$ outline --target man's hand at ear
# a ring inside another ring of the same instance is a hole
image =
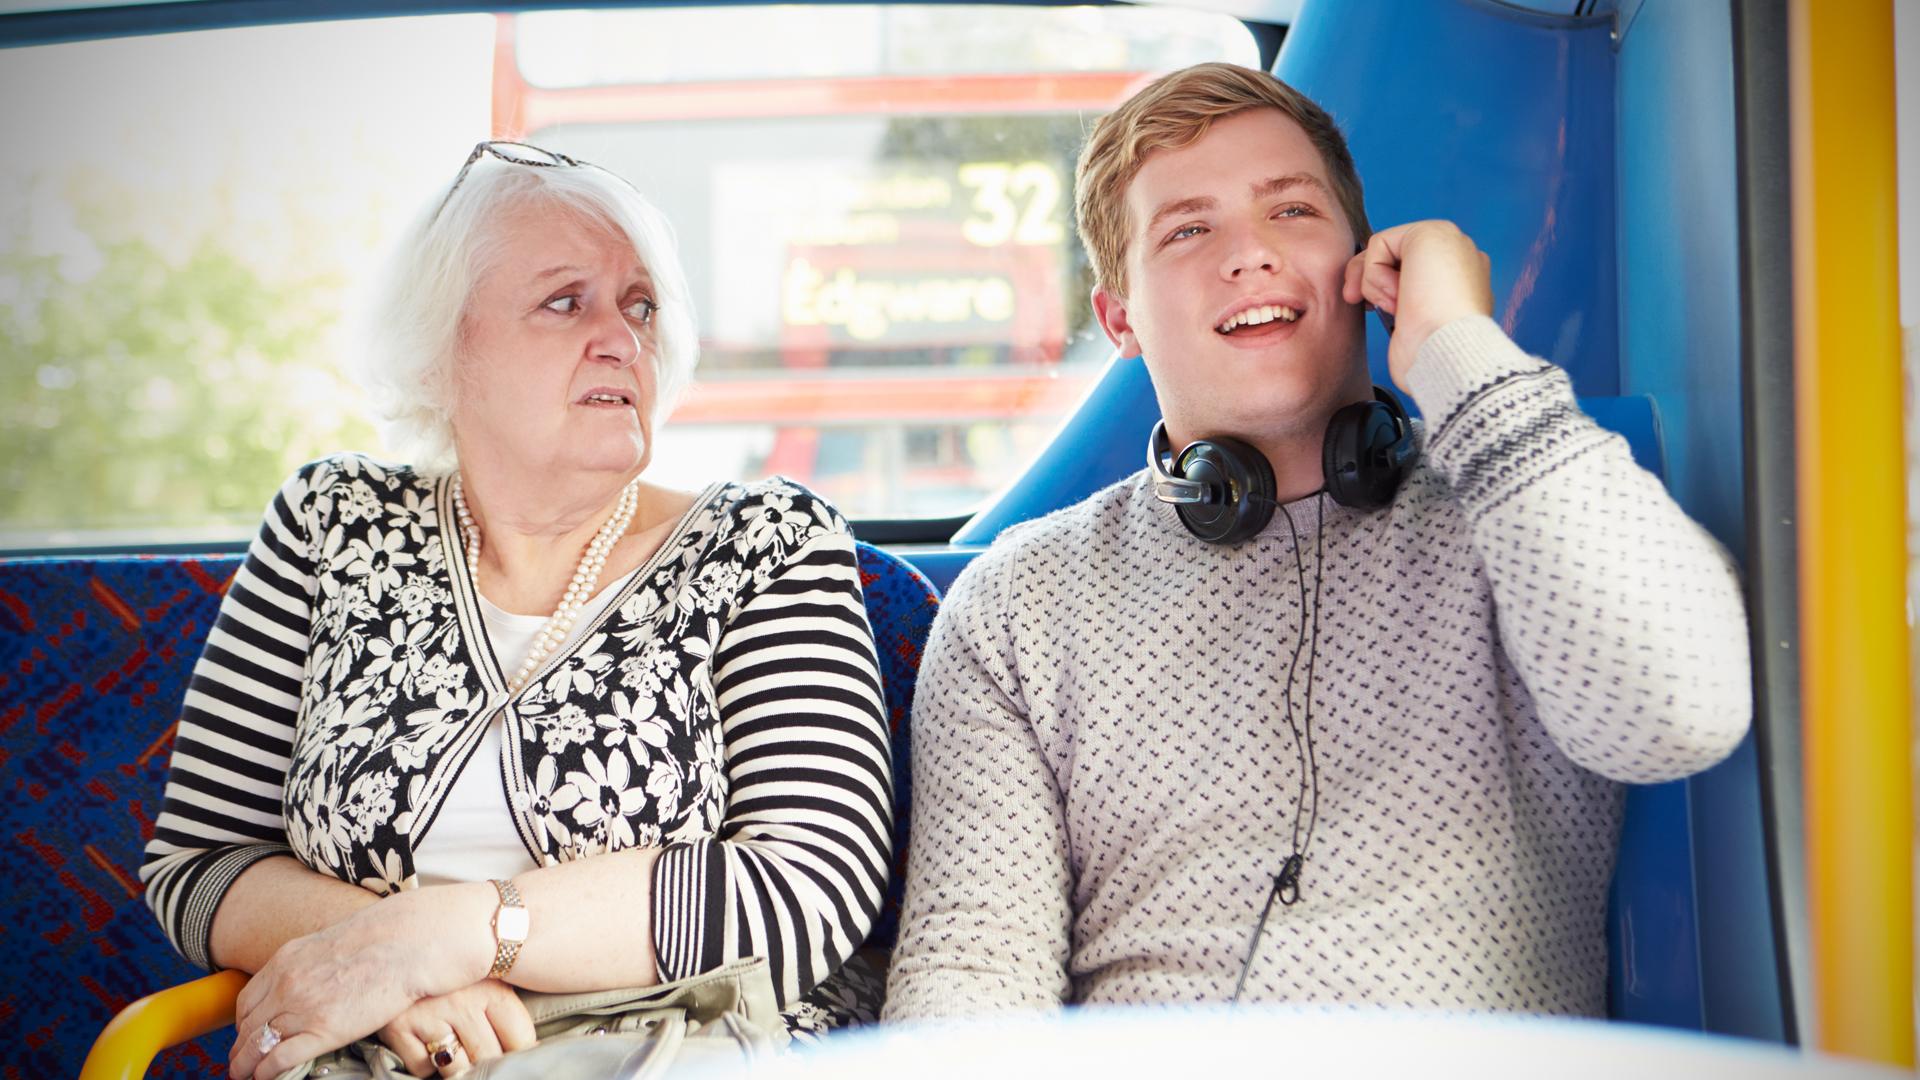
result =
[[[1346,267],[1342,295],[1349,304],[1364,301],[1395,317],[1388,358],[1392,380],[1402,389],[1407,390],[1407,372],[1430,333],[1461,317],[1492,314],[1489,258],[1454,223],[1442,220],[1426,220],[1396,226],[1373,234],[1365,248],[1351,258]]]

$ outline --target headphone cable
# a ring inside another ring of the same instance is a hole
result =
[[[1317,823],[1318,799],[1317,759],[1312,742],[1311,713],[1324,554],[1324,492],[1323,488],[1316,500],[1316,560],[1312,607],[1307,611],[1307,593],[1299,532],[1286,505],[1276,502],[1288,522],[1296,563],[1297,579],[1302,605],[1302,631],[1288,666],[1283,715],[1294,738],[1296,760],[1301,766],[1300,796],[1296,803],[1292,832],[1293,850],[1275,875],[1230,1001],[1238,1004],[1276,898],[1286,907],[1299,900],[1299,880]],[[1294,677],[1303,645],[1308,653],[1304,734],[1294,720],[1292,692]],[[1300,831],[1303,812],[1308,816],[1304,842]]]
[[[1306,750],[1311,780],[1311,798],[1306,836],[1300,849],[1300,858],[1304,862],[1305,852],[1310,847],[1317,828],[1318,804],[1318,769],[1313,737],[1312,718],[1314,675],[1317,659],[1317,637],[1319,616],[1321,609],[1321,589],[1323,577],[1324,539],[1324,509],[1325,493],[1324,488],[1316,502],[1316,565],[1311,622],[1311,645],[1309,649],[1304,724],[1306,739]]]

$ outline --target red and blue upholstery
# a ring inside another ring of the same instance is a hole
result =
[[[88,1047],[107,1019],[133,999],[201,973],[176,955],[143,902],[136,872],[161,802],[174,725],[187,680],[238,558],[110,559],[30,559],[0,563],[0,781],[5,787],[5,824],[0,841],[0,952],[7,970],[0,982],[0,1025],[17,1034],[0,1076],[75,1076]],[[227,1042],[217,1035],[172,1049],[156,1062],[156,1076],[213,1076],[225,1068]]]
[[[903,893],[910,804],[910,714],[921,656],[939,603],[939,592],[919,570],[891,554],[863,543],[858,545],[863,592],[869,620],[875,638],[886,701],[893,767],[894,867],[884,905],[866,944],[890,949],[896,938]]]
[[[142,900],[137,870],[161,800],[179,702],[239,556],[0,559],[0,784],[4,784],[5,816],[0,838],[0,1028],[15,1034],[0,1065],[0,1080],[76,1075],[95,1037],[111,1017],[135,999],[202,974],[175,954]],[[925,578],[897,558],[862,543],[859,555],[869,617],[875,632],[894,743],[897,862],[904,855],[907,813],[907,722],[922,648],[939,599]],[[163,1052],[148,1075],[197,1078],[223,1072],[231,1034],[218,1032]],[[901,885],[897,873],[870,944],[891,945],[897,924]]]

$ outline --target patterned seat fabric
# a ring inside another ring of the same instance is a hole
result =
[[[161,799],[175,722],[187,680],[239,556],[0,560],[0,785],[4,785],[5,820],[0,842],[0,1026],[18,1035],[0,1066],[0,1079],[75,1075],[106,1020],[135,998],[202,974],[175,954],[142,900],[137,869]],[[869,617],[875,633],[894,743],[895,861],[900,866],[907,834],[907,724],[920,655],[939,597],[919,573],[893,556],[862,543],[859,555]],[[151,1077],[198,1077],[223,1073],[231,1034],[218,1032],[165,1052],[154,1061]],[[897,871],[870,944],[891,946],[897,924],[901,885]]]
[[[939,594],[923,574],[894,556],[863,543],[858,546],[866,608],[875,637],[886,700],[893,766],[894,865],[884,906],[866,944],[889,949],[895,942],[903,892],[906,847],[908,836],[910,783],[909,718],[920,660],[939,601]]]

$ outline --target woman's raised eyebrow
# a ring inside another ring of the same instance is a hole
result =
[[[568,274],[587,273],[587,268],[571,264],[562,264],[540,270],[533,275],[533,280],[537,282]],[[643,275],[638,277],[626,287],[630,291],[637,291],[651,292],[655,285],[650,276]]]

